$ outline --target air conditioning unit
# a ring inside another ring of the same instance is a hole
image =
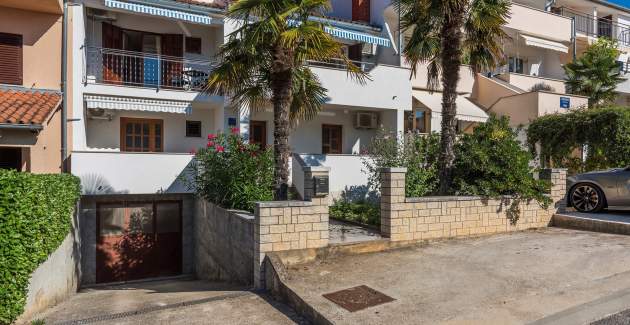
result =
[[[378,114],[374,112],[358,112],[356,115],[355,124],[355,128],[360,129],[373,129],[377,128],[378,124]]]

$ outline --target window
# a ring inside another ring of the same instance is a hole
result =
[[[522,58],[509,57],[509,72],[524,74],[524,62]]]
[[[405,132],[427,133],[428,127],[428,119],[429,115],[426,111],[419,109],[414,109],[413,111],[409,111],[405,112]]]
[[[201,137],[201,132],[202,134],[201,127],[201,121],[186,121],[186,137]]]
[[[342,125],[322,125],[322,154],[342,154]]]
[[[22,40],[22,36],[14,34],[0,33],[0,84],[10,84],[23,85],[23,73]]]
[[[201,54],[202,46],[201,38],[190,37],[186,37],[185,40],[185,53]]]
[[[121,128],[121,151],[140,152],[163,152],[163,120],[153,119],[127,118],[122,117],[120,122]]]
[[[250,121],[249,139],[249,143],[258,145],[260,149],[265,149],[267,145],[266,136],[267,138],[266,125],[266,121]]]

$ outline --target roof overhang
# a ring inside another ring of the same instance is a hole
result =
[[[552,50],[564,53],[568,53],[569,47],[560,42],[532,36],[526,35],[520,35],[525,41],[525,45],[532,46]]]
[[[189,102],[182,101],[160,100],[137,98],[110,96],[94,95],[85,95],[86,108],[91,109],[107,109],[112,110],[135,111],[164,112],[168,113],[189,114],[192,112],[192,104]]]
[[[490,116],[481,108],[462,95],[458,95],[456,99],[457,114],[456,117],[459,120],[473,122],[486,122]],[[432,93],[427,90],[413,90],[413,97],[433,113],[442,114],[442,92],[434,92]]]
[[[39,131],[43,130],[43,126],[40,124],[20,124],[4,123],[0,123],[0,129],[5,129],[22,130]]]

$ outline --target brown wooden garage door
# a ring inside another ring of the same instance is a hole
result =
[[[177,275],[181,274],[182,264],[182,234],[181,201],[148,201],[146,202],[133,202],[101,203],[97,204],[97,242],[96,265],[96,279],[98,283],[133,280],[153,277]]]

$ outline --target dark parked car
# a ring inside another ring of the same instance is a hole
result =
[[[621,207],[630,208],[630,167],[626,168],[619,168],[602,171],[598,171],[580,174],[568,178],[567,189],[568,187],[567,205],[572,207],[581,212],[598,212],[605,208]]]

